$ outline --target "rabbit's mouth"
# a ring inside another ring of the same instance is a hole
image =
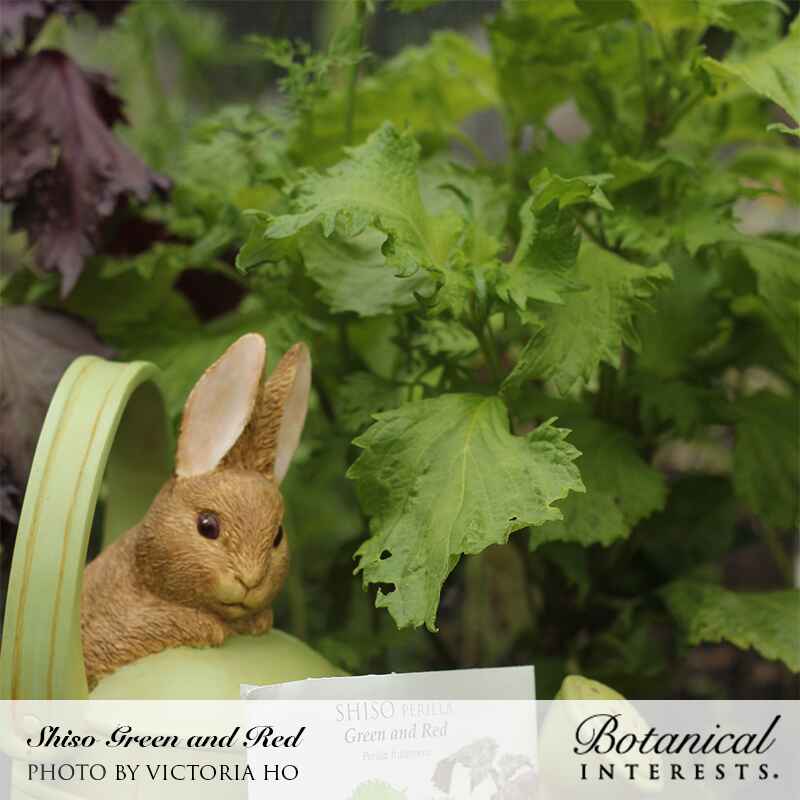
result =
[[[255,609],[249,607],[240,602],[238,603],[221,603],[221,615],[226,618],[231,619],[238,619],[252,613]]]
[[[214,604],[216,613],[224,619],[237,620],[249,616],[259,614],[272,605],[276,592],[276,586],[280,586],[282,581],[276,579],[280,577],[275,570],[266,569],[263,573],[242,577],[234,573],[216,587]]]
[[[239,619],[245,616],[258,613],[264,609],[269,604],[265,598],[259,593],[253,592],[253,597],[246,597],[237,602],[220,602],[220,609],[221,615],[229,619]]]

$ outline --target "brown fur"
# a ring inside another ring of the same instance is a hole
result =
[[[171,478],[160,491],[142,521],[99,555],[86,569],[81,602],[81,623],[86,671],[90,689],[102,677],[139,658],[178,645],[217,646],[233,633],[261,634],[272,628],[272,604],[288,574],[289,550],[285,534],[275,546],[283,514],[283,501],[272,471],[281,418],[292,381],[299,352],[296,346],[284,357],[270,380],[262,387],[250,422],[236,444],[215,470],[200,475]],[[197,532],[197,516],[203,512],[214,512],[220,521],[219,538],[208,540]]]
[[[238,441],[223,460],[223,465],[237,466],[262,472],[271,472],[274,461],[281,418],[281,411],[292,387],[296,366],[305,346],[299,342],[287,351],[270,377],[262,386],[250,421]]]

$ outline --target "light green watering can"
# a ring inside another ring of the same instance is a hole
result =
[[[90,355],[75,360],[61,379],[50,406],[39,439],[24,501],[13,559],[0,655],[0,699],[86,699],[88,692],[82,653],[80,626],[80,593],[90,531],[93,524],[101,524],[104,547],[139,521],[170,471],[172,445],[156,367],[146,362],[114,363]],[[302,642],[278,630],[260,637],[234,636],[220,647],[207,649],[177,648],[161,652],[124,667],[99,683],[90,696],[103,699],[238,699],[240,683],[265,684],[343,674]],[[94,519],[100,493],[104,500],[102,520]]]

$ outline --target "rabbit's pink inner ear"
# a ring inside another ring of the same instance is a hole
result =
[[[258,393],[265,361],[266,347],[263,337],[257,334],[247,334],[236,341],[200,378],[191,392],[184,408],[176,456],[176,474],[180,477],[199,475],[215,469],[226,454],[233,446],[250,420]]]
[[[273,473],[276,481],[280,483],[286,474],[301,437],[307,412],[311,380],[311,362],[309,350],[304,344],[299,344],[294,379],[281,413],[281,420],[277,436]]]

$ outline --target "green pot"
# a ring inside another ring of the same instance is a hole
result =
[[[141,518],[161,485],[170,474],[173,445],[155,366],[144,362],[114,363],[88,355],[75,360],[61,380],[49,408],[37,446],[24,501],[13,558],[0,659],[0,699],[82,699],[88,696],[80,633],[80,595],[88,542],[99,496],[103,496],[102,530],[104,547]],[[228,639],[220,648],[177,648],[147,657],[127,666],[101,681],[92,693],[94,699],[237,699],[240,683],[263,684],[343,674],[301,641],[278,630],[259,637],[239,636]]]
[[[633,705],[620,694],[604,684],[575,674],[566,677],[549,708],[539,734],[539,765],[542,797],[546,800],[578,800],[586,795],[598,800],[619,800],[661,794],[663,783],[637,779],[629,782],[621,780],[598,784],[594,778],[590,778],[590,783],[584,786],[577,780],[579,763],[586,763],[589,776],[596,776],[601,766],[612,765],[621,770],[626,758],[613,753],[606,755],[589,754],[578,758],[573,753],[576,729],[582,720],[596,713],[617,713],[622,715],[629,728],[641,735],[648,727]]]

